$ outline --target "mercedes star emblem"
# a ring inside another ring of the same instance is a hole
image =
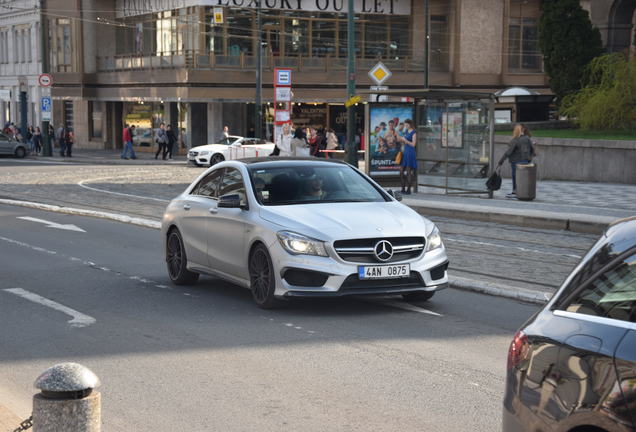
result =
[[[380,240],[374,247],[374,253],[376,257],[379,261],[386,262],[392,258],[393,254],[393,246],[389,241],[385,240]]]

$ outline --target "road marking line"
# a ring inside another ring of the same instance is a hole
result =
[[[121,214],[75,208],[25,201],[9,199],[0,199],[0,204],[19,206],[54,212],[84,216],[94,217],[141,226],[154,229],[161,229],[161,222],[155,220]]]
[[[79,227],[73,224],[61,224],[54,222],[41,219],[27,216],[21,216],[16,218],[27,221],[45,224],[50,228],[60,229],[65,230],[80,232],[87,232]]]
[[[85,327],[95,323],[96,319],[56,302],[21,288],[4,289],[3,290],[28,300],[42,305],[64,313],[72,317],[73,319],[67,322],[73,327]]]
[[[415,306],[411,304],[404,302],[399,301],[383,300],[366,300],[380,305],[384,305],[400,309],[418,313],[431,315],[434,316],[443,317],[443,315],[430,310]]]
[[[85,185],[84,182],[91,181],[96,181],[108,179],[112,179],[114,177],[107,177],[105,178],[97,179],[83,180],[77,183],[81,187],[90,190],[105,193],[123,196],[156,201],[168,203],[171,201],[169,200],[161,199],[152,197],[142,196],[137,195],[118,192],[110,191],[103,189],[96,188]]]

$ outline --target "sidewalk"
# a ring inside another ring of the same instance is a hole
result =
[[[520,226],[560,229],[589,233],[601,233],[612,221],[636,215],[636,185],[597,183],[587,183],[556,181],[539,181],[537,187],[537,198],[532,201],[521,201],[506,199],[505,194],[511,190],[511,179],[504,179],[501,189],[496,192],[493,199],[488,199],[486,194],[480,195],[444,195],[443,190],[427,187],[420,187],[419,192],[410,196],[405,196],[403,202],[418,211],[429,215],[512,224]],[[176,155],[172,161],[154,160],[154,153],[138,152],[136,160],[125,160],[120,158],[118,151],[106,150],[89,150],[77,149],[72,158],[34,156],[31,159],[61,163],[144,165],[182,165],[186,163],[184,155]],[[420,175],[420,183],[424,182],[424,177]]]

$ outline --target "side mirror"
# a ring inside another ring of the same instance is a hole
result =
[[[239,194],[228,194],[222,196],[219,198],[218,207],[221,208],[241,208],[241,202]]]
[[[401,192],[392,190],[391,189],[387,189],[386,191],[387,193],[398,201],[402,201],[403,197]]]

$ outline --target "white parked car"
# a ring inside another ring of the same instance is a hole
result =
[[[162,233],[169,278],[178,285],[195,283],[201,274],[210,274],[251,289],[255,302],[262,308],[274,307],[281,299],[297,297],[328,297],[365,294],[402,295],[408,300],[425,301],[447,286],[448,257],[438,229],[433,223],[400,202],[363,173],[343,162],[316,159],[278,158],[254,158],[220,163],[202,173],[183,193],[170,202],[163,216]]]
[[[251,138],[236,136],[229,136],[215,144],[209,144],[192,148],[188,153],[188,163],[198,166],[204,165],[211,166],[222,161],[238,159],[269,156],[274,150],[275,144],[259,138]]]

